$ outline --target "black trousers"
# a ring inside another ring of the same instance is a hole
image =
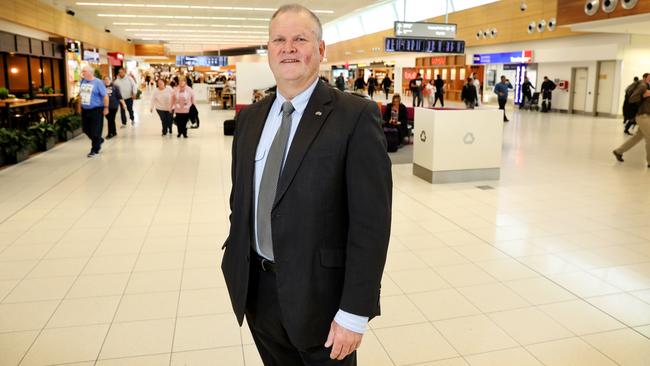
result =
[[[503,119],[506,120],[507,120],[507,118],[505,112],[505,106],[507,102],[507,99],[505,98],[498,98],[498,103],[500,111],[501,110],[503,110]]]
[[[82,109],[82,129],[83,131],[91,141],[91,152],[96,153],[100,151],[103,140],[101,136],[103,127],[103,107],[97,107],[99,108],[86,109]]]
[[[109,109],[109,111],[107,115],[106,114],[107,123],[108,135],[111,136],[115,136],[116,134],[116,123],[115,125],[116,116],[118,109],[116,108],[114,109]]]
[[[417,107],[419,107],[423,105],[422,95],[422,91],[417,89],[416,89],[412,91],[413,97],[412,103],[413,107],[419,106]],[[417,103],[416,101],[417,99]]]
[[[172,130],[173,118],[172,113],[169,111],[165,111],[157,109],[156,110],[160,118],[162,126],[162,134],[164,135],[168,133],[172,134]]]
[[[356,351],[349,355],[343,361],[333,360],[329,357],[331,350],[321,345],[307,350],[299,350],[292,344],[282,323],[281,314],[278,298],[276,277],[274,273],[263,271],[256,255],[251,254],[251,269],[246,314],[247,321],[258,351],[265,366],[356,366]],[[323,345],[328,335],[323,334]]]
[[[368,91],[368,93],[371,99],[373,99],[374,93],[375,93],[375,89],[374,88],[370,88],[369,86]]]
[[[126,98],[128,99],[124,99],[129,115],[131,121],[133,122],[134,120],[133,103],[133,99],[131,98]],[[124,107],[120,103],[120,109],[121,119],[122,125],[126,125],[127,122],[126,115]]]
[[[189,120],[189,113],[176,113],[175,117],[175,121],[177,126],[178,136],[182,135],[186,137],[187,137],[187,123]]]
[[[386,99],[390,98],[389,97],[389,93],[390,89],[388,88],[384,88],[385,96],[386,94]]]
[[[433,106],[435,106],[438,100],[440,100],[441,106],[444,107],[444,94],[442,93],[435,93],[434,102]]]
[[[530,94],[523,93],[521,102],[519,106],[520,109],[523,109],[525,106],[526,100],[532,100],[532,95]]]

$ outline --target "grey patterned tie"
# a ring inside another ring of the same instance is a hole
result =
[[[257,237],[260,250],[262,255],[273,261],[274,259],[272,240],[271,221],[271,211],[275,198],[279,179],[282,169],[287,148],[290,133],[294,108],[290,101],[285,101],[282,106],[282,120],[281,125],[277,132],[267,155],[259,190],[258,197],[257,214]]]

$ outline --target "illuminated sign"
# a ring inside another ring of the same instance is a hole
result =
[[[434,23],[418,22],[406,22],[396,21],[394,23],[395,37],[418,38],[438,38],[453,39],[456,37],[457,25],[455,24]]]
[[[385,40],[385,52],[409,52],[432,53],[444,53],[463,54],[465,50],[465,42],[461,40],[429,39],[394,38],[388,37]]]
[[[194,66],[228,66],[228,56],[176,56],[176,65],[181,66],[181,65]]]
[[[533,56],[532,54],[532,50],[522,50],[524,51],[508,52],[502,53],[480,54],[474,54],[473,59],[473,64],[498,64],[502,63],[517,64],[527,64],[532,63]]]

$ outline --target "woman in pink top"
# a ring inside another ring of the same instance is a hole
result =
[[[179,79],[179,86],[173,91],[171,99],[172,111],[176,113],[175,120],[178,131],[177,137],[183,136],[187,139],[187,123],[189,119],[189,113],[191,105],[194,104],[194,94],[192,88],[188,87],[186,81],[185,77],[181,76]]]
[[[154,108],[155,108],[160,118],[162,125],[162,136],[165,136],[168,131],[171,136],[172,132],[172,126],[173,122],[171,98],[172,98],[173,91],[170,87],[166,85],[165,81],[161,77],[157,82],[157,87],[152,94],[150,112],[153,113]]]

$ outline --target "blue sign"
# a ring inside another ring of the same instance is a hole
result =
[[[228,56],[176,56],[176,65],[181,66],[181,65],[192,66],[228,66]]]
[[[500,53],[480,54],[474,54],[473,59],[473,64],[502,64],[500,63],[509,64],[528,64],[532,62],[532,50],[525,50],[521,51]]]

